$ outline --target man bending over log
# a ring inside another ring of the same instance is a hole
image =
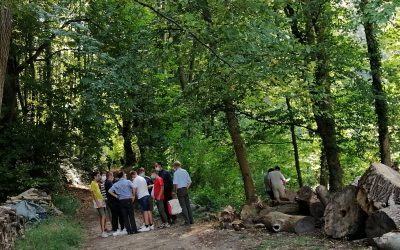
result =
[[[280,167],[276,165],[275,169],[268,174],[268,178],[270,183],[270,186],[272,189],[273,194],[275,199],[279,202],[283,199],[286,199],[285,190],[284,185],[286,184],[286,180],[280,171]]]

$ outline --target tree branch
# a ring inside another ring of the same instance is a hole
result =
[[[35,61],[36,61],[39,56],[43,53],[46,48],[50,45],[51,41],[57,37],[57,35],[53,33],[50,37],[39,46],[31,56],[26,59],[23,63],[19,64],[16,68],[16,72],[17,74],[22,72],[24,69]],[[70,24],[76,22],[88,21],[90,19],[84,18],[78,18],[76,19],[72,19],[65,22],[59,29],[63,29],[69,25]]]

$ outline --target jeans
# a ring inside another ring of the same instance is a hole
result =
[[[190,204],[189,196],[188,193],[187,188],[180,188],[178,189],[177,190],[177,194],[179,202],[180,205],[182,209],[182,213],[186,224],[193,224],[193,218],[191,209]]]
[[[128,234],[136,233],[138,231],[136,225],[134,214],[134,209],[132,199],[123,199],[121,200],[120,201],[120,207],[126,229]]]
[[[125,227],[124,222],[122,214],[122,211],[120,207],[120,201],[118,200],[116,201],[112,201],[108,202],[108,205],[111,211],[111,219],[112,231],[117,231],[118,229],[118,223],[119,221],[120,228],[122,231]]]
[[[158,209],[158,211],[160,215],[161,219],[163,223],[167,223],[168,221],[167,215],[166,215],[164,207],[164,201],[162,200],[156,200],[156,205]]]

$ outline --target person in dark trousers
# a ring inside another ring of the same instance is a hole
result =
[[[269,196],[271,200],[275,200],[274,194],[271,187],[269,179],[269,173],[275,170],[272,168],[271,167],[265,175],[264,178],[264,183],[266,191],[266,192]]]
[[[112,172],[107,172],[107,179],[105,183],[105,188],[107,196],[107,206],[110,208],[111,212],[111,221],[113,236],[116,236],[121,234],[124,230],[124,223],[119,203],[119,200],[113,196],[108,192],[113,185],[116,181],[114,180],[114,176]],[[120,228],[119,230],[118,226],[118,222],[119,222]]]
[[[171,226],[168,224],[168,220],[167,215],[164,208],[164,183],[163,179],[159,176],[158,175],[156,170],[151,171],[151,177],[154,183],[153,192],[152,194],[157,206],[158,210],[162,223],[159,227],[160,228],[168,228]]]
[[[171,174],[163,168],[163,164],[161,162],[157,162],[156,164],[155,162],[155,169],[160,177],[163,179],[164,185],[164,209],[166,214],[168,218],[168,222],[171,224],[174,224],[177,216],[169,214],[168,207],[168,202],[173,199],[172,198],[173,184],[173,180]]]
[[[133,191],[134,187],[132,182],[126,179],[126,174],[121,171],[118,175],[119,181],[115,183],[109,190],[109,193],[116,198],[119,199],[121,212],[123,217],[127,234],[133,234],[138,233],[137,229],[134,215],[133,198]]]
[[[173,163],[174,170],[175,169],[173,181],[174,189],[174,194],[175,192],[178,198],[179,202],[179,203],[182,209],[182,213],[185,221],[184,225],[194,224],[193,223],[193,219],[188,192],[188,190],[192,182],[190,177],[188,173],[185,169],[182,169],[181,164],[178,160]]]

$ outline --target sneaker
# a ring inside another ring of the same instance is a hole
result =
[[[155,229],[154,224],[150,226],[149,225],[150,230],[154,230]]]
[[[101,235],[102,238],[107,238],[109,235],[105,232],[104,231]]]
[[[124,229],[120,231],[119,235],[127,235],[128,234],[126,230],[127,229]]]
[[[138,230],[140,232],[146,232],[150,231],[150,227],[145,227]]]
[[[147,225],[143,224],[138,228],[141,229],[147,227],[145,226]]]
[[[164,224],[164,228],[170,228],[170,224],[168,223],[164,223],[163,226]]]
[[[122,231],[120,229],[116,229],[118,230],[111,234],[114,236],[119,236],[120,235]]]

